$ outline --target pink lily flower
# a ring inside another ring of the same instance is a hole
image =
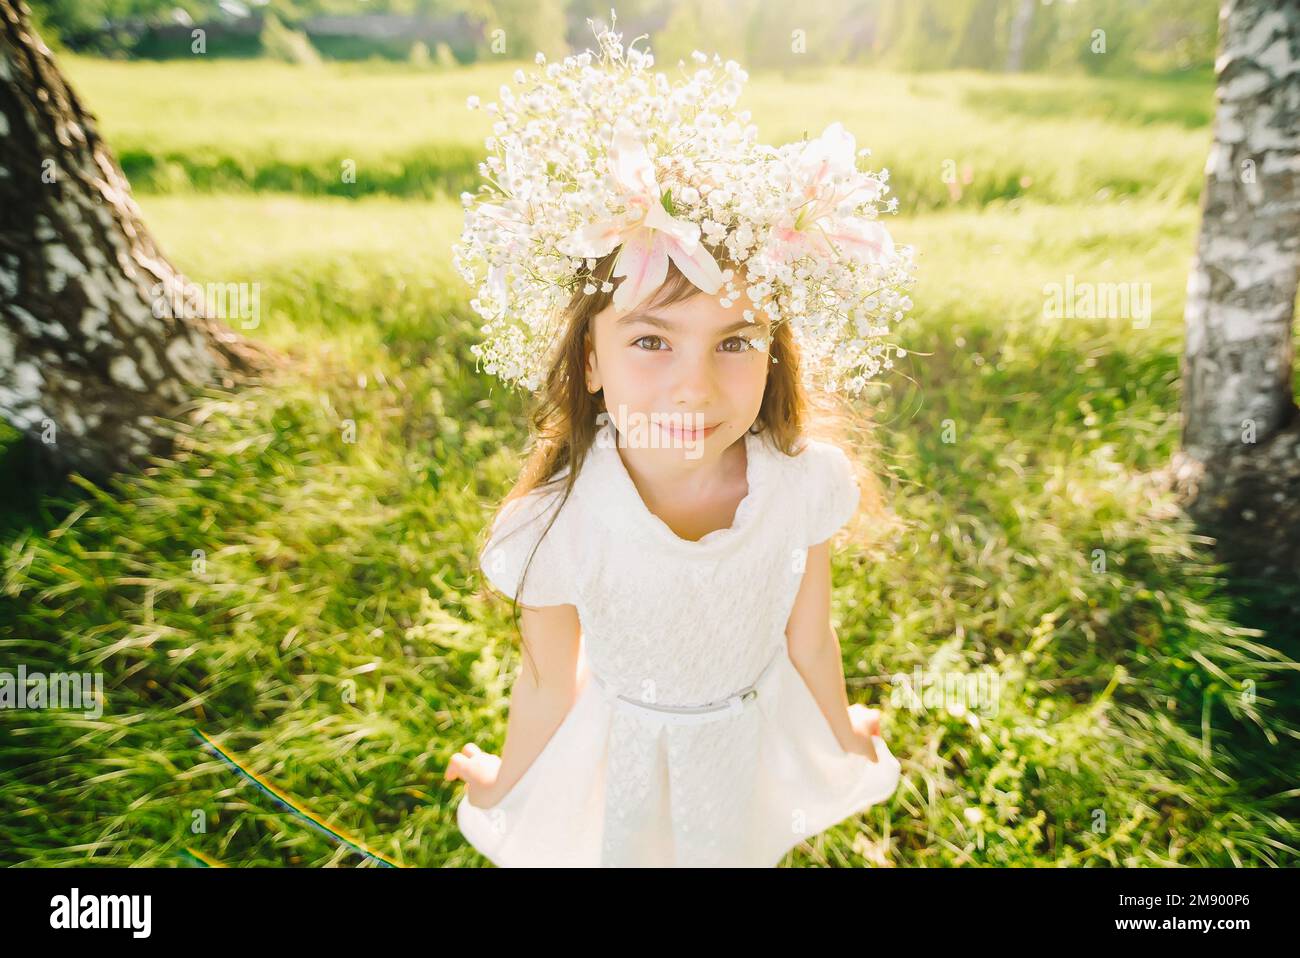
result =
[[[628,209],[617,216],[579,228],[566,238],[560,249],[567,255],[598,258],[606,255],[621,244],[622,248],[612,275],[627,278],[618,287],[612,300],[617,310],[627,310],[643,300],[665,281],[670,258],[691,282],[706,293],[716,293],[723,283],[722,273],[713,257],[699,241],[701,232],[698,224],[672,216],[665,208],[651,161],[641,141],[628,133],[615,134],[609,150],[610,176]]]
[[[854,136],[837,122],[830,125],[819,138],[808,143],[798,160],[795,175],[802,183],[801,195],[803,202],[784,216],[774,227],[778,250],[793,259],[805,253],[821,256],[833,256],[842,250],[853,258],[865,262],[881,261],[893,255],[894,244],[886,228],[875,220],[840,215],[839,208],[846,204],[855,205],[874,200],[881,193],[881,184],[874,179],[863,177],[857,172],[855,161],[856,145]],[[848,176],[846,182],[835,182],[836,177]]]

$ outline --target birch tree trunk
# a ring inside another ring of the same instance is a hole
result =
[[[1186,296],[1182,450],[1172,465],[1192,513],[1218,537],[1228,556],[1249,559],[1262,575],[1295,574],[1300,558],[1300,423],[1293,394],[1293,322],[1300,257],[1300,4],[1293,0],[1224,0],[1221,6],[1214,141],[1207,164],[1201,228]]]
[[[171,447],[166,421],[205,383],[233,387],[239,379],[278,362],[277,354],[243,338],[208,314],[207,303],[170,263],[146,229],[122,171],[43,42],[31,29],[27,7],[19,0],[0,0],[0,318],[0,416],[25,435],[41,459],[60,470],[74,468],[95,478],[141,466],[150,455],[165,455]]]
[[[1007,72],[1018,72],[1022,69],[1023,58],[1035,7],[1039,0],[1018,0],[1011,24],[1007,58],[1005,68]]]

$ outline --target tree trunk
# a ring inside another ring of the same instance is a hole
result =
[[[984,70],[994,68],[997,42],[996,27],[997,13],[1000,0],[972,0],[965,21],[960,28],[960,35],[950,63],[954,68]]]
[[[236,381],[280,362],[278,354],[239,336],[213,316],[149,235],[120,167],[32,26],[22,0],[0,0],[0,315],[0,415],[26,436],[39,455],[60,469],[74,468],[95,478],[141,466],[152,455],[166,455],[171,443],[166,421],[203,385],[235,386]]]
[[[1005,68],[1007,72],[1018,72],[1022,69],[1025,50],[1035,7],[1039,0],[1018,0],[1011,24],[1006,64]]]
[[[1221,9],[1214,141],[1207,164],[1200,236],[1187,290],[1185,354],[1183,360],[1183,449],[1172,465],[1188,499],[1188,510],[1212,530],[1229,558],[1249,558],[1263,575],[1295,573],[1300,551],[1300,423],[1292,391],[1293,319],[1300,259],[1300,5],[1294,0],[1224,0]]]

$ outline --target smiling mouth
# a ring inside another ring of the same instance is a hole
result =
[[[705,438],[712,434],[722,423],[715,424],[701,429],[686,429],[666,423],[659,423],[659,428],[670,435],[676,437],[684,439],[690,439]]]

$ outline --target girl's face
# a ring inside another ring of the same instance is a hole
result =
[[[627,445],[640,445],[636,437],[658,435],[653,447],[689,450],[685,458],[715,459],[746,432],[756,420],[763,399],[770,360],[769,329],[765,314],[759,311],[753,324],[744,319],[743,312],[752,305],[743,292],[729,308],[722,308],[716,295],[701,293],[667,306],[648,307],[653,294],[633,309],[621,313],[611,305],[594,317],[586,371],[589,393],[603,389],[607,412]],[[754,346],[753,339],[763,339],[763,346]]]

